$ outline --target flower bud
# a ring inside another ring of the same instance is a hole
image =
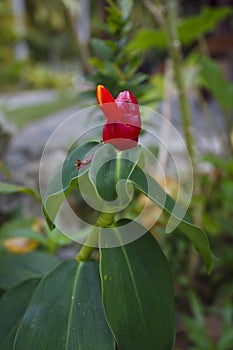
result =
[[[104,143],[110,143],[120,150],[128,149],[137,146],[138,140],[138,136],[140,132],[141,128],[141,124],[140,113],[138,104],[137,100],[129,90],[124,91],[119,93],[116,99],[114,99],[110,92],[102,85],[98,85],[96,91],[96,95],[98,103],[106,118],[106,123],[103,129],[102,135]]]

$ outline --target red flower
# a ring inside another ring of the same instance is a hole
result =
[[[96,91],[96,95],[98,103],[106,118],[106,123],[103,129],[102,135],[104,143],[110,143],[120,150],[123,150],[135,147],[138,142],[138,136],[140,132],[141,128],[140,112],[137,100],[132,94],[129,90],[124,91],[119,93],[116,99],[114,99],[110,92],[102,85],[98,85]]]

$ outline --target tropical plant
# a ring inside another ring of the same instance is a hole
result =
[[[136,99],[130,91],[122,91],[115,100],[105,87],[97,86],[97,100],[106,118],[102,133],[104,144],[92,140],[71,149],[61,170],[52,180],[43,199],[43,210],[51,231],[57,226],[56,218],[60,207],[70,192],[78,188],[84,198],[98,210],[99,214],[97,221],[85,234],[84,244],[75,259],[58,264],[55,258],[50,258],[39,252],[26,254],[20,261],[19,267],[35,259],[29,272],[20,271],[17,279],[4,284],[4,288],[15,287],[4,294],[1,301],[2,305],[0,335],[0,345],[5,349],[25,349],[33,348],[46,350],[55,349],[115,349],[117,345],[119,349],[172,349],[175,335],[175,308],[172,276],[168,262],[156,239],[151,235],[148,228],[127,217],[127,208],[133,194],[132,189],[146,196],[167,214],[168,220],[174,220],[180,231],[190,239],[203,257],[208,273],[211,269],[212,259],[208,240],[205,232],[191,223],[188,215],[183,216],[177,204],[143,168],[146,153],[142,146],[138,145],[138,135],[141,129],[139,108]],[[2,192],[24,191],[34,195],[33,191],[16,186],[12,187],[8,184],[1,184]],[[76,232],[76,241],[83,239],[83,232]],[[8,255],[1,258],[7,263]],[[41,258],[44,264],[37,265]]]

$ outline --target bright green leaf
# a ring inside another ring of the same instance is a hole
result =
[[[127,53],[128,52],[133,51],[139,51],[151,49],[152,47],[165,48],[166,48],[168,44],[166,35],[164,31],[162,30],[142,29],[137,32],[135,36],[129,43],[126,48]]]
[[[115,350],[114,340],[106,323],[101,298],[101,288],[97,262],[91,261],[80,263],[76,261],[67,261],[54,270],[43,279],[33,295],[17,332],[15,343],[14,350],[34,349],[39,350],[50,350],[54,349],[59,350]]]
[[[100,266],[103,295],[104,308],[107,320],[120,349],[131,349],[138,350],[145,349],[170,350],[174,341],[175,327],[175,317],[173,287],[172,278],[168,263],[156,240],[148,233],[132,243],[125,245],[122,244],[121,237],[117,228],[115,230],[115,238],[119,245],[117,248],[100,248]],[[109,233],[102,232],[100,236],[100,246],[103,246]],[[121,234],[131,234],[122,225],[121,227]],[[134,226],[135,230],[139,230],[139,225],[135,223],[131,222]],[[118,225],[129,223],[125,220]]]

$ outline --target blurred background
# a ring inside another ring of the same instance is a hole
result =
[[[195,176],[194,194],[190,209],[194,222],[203,227],[208,234],[213,252],[216,258],[212,275],[206,275],[202,261],[186,239],[181,235],[170,235],[165,239],[154,230],[170,262],[174,276],[177,308],[177,337],[174,349],[219,350],[229,350],[233,348],[233,310],[232,306],[233,284],[233,157],[233,37],[232,2],[228,0],[185,1],[111,0],[0,0],[0,180],[38,189],[39,162],[48,137],[60,123],[77,110],[95,104],[95,86],[102,83],[116,96],[121,90],[130,89],[137,98],[140,104],[162,113],[179,131],[183,136],[190,154]],[[76,248],[67,238],[50,233],[42,218],[41,207],[36,201],[21,194],[0,197],[0,266],[5,253],[21,255],[33,250],[44,250],[65,258],[73,256]],[[66,144],[62,141],[48,156],[48,178],[64,155]],[[165,188],[173,195],[176,191],[176,181],[170,173]],[[14,286],[4,281],[5,271],[0,267],[0,291]],[[169,155],[159,154],[161,163],[164,167],[169,166]],[[150,116],[145,116],[144,123],[150,122]],[[165,142],[169,142],[169,137],[165,130]],[[147,219],[153,216],[153,205]],[[77,204],[82,199],[76,198]]]

